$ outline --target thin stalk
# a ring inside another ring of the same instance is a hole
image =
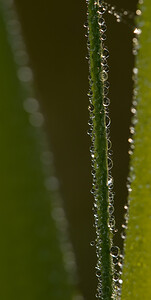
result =
[[[107,147],[106,116],[103,103],[104,95],[104,89],[103,82],[101,78],[102,74],[101,61],[103,50],[102,44],[100,38],[100,34],[98,20],[98,4],[93,0],[88,1],[88,37],[90,61],[90,103],[89,110],[93,125],[92,134],[92,145],[91,149],[92,155],[93,172],[95,173],[95,182],[93,191],[95,199],[94,208],[96,209],[95,220],[96,231],[97,235],[96,242],[96,247],[98,260],[97,265],[97,270],[96,274],[99,280],[97,298],[107,299],[111,299],[113,291],[112,282],[112,278],[113,270],[110,252],[112,242],[111,238],[112,236],[109,227],[109,214],[108,210],[109,202],[108,177],[108,166]]]

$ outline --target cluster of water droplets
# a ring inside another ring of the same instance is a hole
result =
[[[137,8],[136,13],[135,13],[127,9],[119,9],[116,5],[112,5],[104,1],[99,0],[101,1],[99,1],[102,8],[100,9],[104,12],[106,12],[111,15],[115,18],[116,22],[124,24],[126,24],[132,31],[137,33],[138,30],[138,35],[140,30],[134,26],[134,17],[136,16],[140,16],[142,12],[140,11],[142,10],[138,9]],[[143,3],[143,0],[139,0],[139,3]]]
[[[112,5],[104,1],[103,1],[102,5],[103,7],[102,9],[115,17],[117,22],[127,23],[127,19],[129,19],[129,20],[134,18],[134,13],[128,10],[123,9],[119,10],[118,9],[115,5]]]

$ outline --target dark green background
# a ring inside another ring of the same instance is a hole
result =
[[[60,188],[64,202],[69,225],[70,234],[76,256],[80,286],[86,300],[93,300],[96,287],[95,270],[94,268],[96,261],[94,248],[90,248],[90,241],[95,239],[95,233],[93,227],[93,222],[92,207],[93,199],[90,193],[91,185],[91,171],[89,150],[90,142],[89,138],[86,134],[88,127],[88,110],[87,112],[88,100],[87,94],[88,88],[88,65],[85,57],[87,54],[85,32],[83,25],[86,20],[86,5],[84,0],[68,1],[32,0],[15,0],[25,39],[30,58],[30,63],[33,69],[37,94],[43,112],[46,120],[46,128],[51,147],[53,150],[55,158],[55,165],[60,183]],[[116,226],[120,230],[123,217],[123,207],[126,200],[127,193],[126,186],[126,179],[128,172],[128,143],[130,119],[131,115],[130,110],[132,94],[132,69],[134,59],[132,55],[132,31],[127,24],[118,24],[112,16],[106,15],[108,29],[107,34],[107,43],[110,53],[109,63],[110,67],[109,79],[110,81],[110,97],[111,101],[110,110],[110,114],[112,122],[111,129],[111,137],[114,153],[113,157],[114,165],[113,172],[115,187],[115,204]],[[135,12],[137,0],[111,0],[107,3],[116,4],[118,9],[124,8]],[[116,233],[115,242],[121,246],[120,233]]]

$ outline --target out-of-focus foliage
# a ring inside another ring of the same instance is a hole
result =
[[[57,193],[52,193],[48,190],[57,186],[56,182],[54,177],[49,176],[43,172],[44,163],[48,165],[51,159],[51,155],[47,153],[44,144],[40,142],[44,138],[39,128],[42,116],[37,110],[38,104],[32,95],[30,84],[30,70],[21,64],[17,69],[11,49],[10,44],[11,39],[6,29],[6,25],[11,27],[11,31],[17,23],[8,21],[4,22],[4,17],[1,1],[0,6],[0,129],[0,139],[1,143],[0,150],[0,234],[1,238],[0,255],[0,298],[6,300],[20,299],[31,300],[51,299],[60,300],[72,299],[73,293],[73,285],[64,267],[63,256],[58,239],[58,232],[54,221],[51,215],[51,199],[56,197],[55,201],[57,202]],[[20,40],[14,35],[13,45],[19,44]],[[25,112],[23,105],[30,113]]]
[[[136,76],[138,71],[138,80],[136,80],[134,94],[136,94],[134,101],[137,101],[137,114],[133,121],[136,125],[135,127],[136,131],[134,138],[134,153],[131,160],[131,167],[130,178],[132,182],[130,189],[132,189],[129,196],[130,205],[129,214],[129,219],[127,232],[127,236],[125,244],[125,259],[123,273],[123,281],[122,300],[141,299],[147,300],[151,298],[151,229],[151,17],[151,4],[149,0],[144,0],[144,4],[140,0],[140,5],[137,12],[139,16],[142,11],[142,16],[137,17],[137,23],[138,29],[136,29],[137,36],[139,34],[138,45],[136,39],[135,44],[135,48],[139,48],[134,74]],[[133,144],[132,139],[129,143]]]

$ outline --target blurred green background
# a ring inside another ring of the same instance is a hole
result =
[[[48,134],[48,138],[55,157],[55,165],[60,183],[60,190],[64,201],[64,205],[69,224],[70,236],[75,252],[78,269],[80,288],[86,300],[93,300],[96,287],[95,268],[96,260],[94,248],[90,247],[90,242],[95,239],[95,232],[93,226],[93,216],[92,212],[93,198],[90,193],[91,185],[91,166],[89,150],[90,144],[90,140],[86,133],[88,128],[88,99],[87,95],[88,89],[88,64],[85,58],[87,54],[84,24],[86,20],[86,4],[84,0],[71,1],[25,0],[15,0],[16,7],[18,11],[27,48],[30,57],[30,61],[34,74],[36,93],[46,120],[45,127]],[[111,138],[113,146],[113,159],[114,165],[113,169],[115,200],[115,208],[116,226],[119,230],[115,237],[115,243],[122,246],[122,242],[120,237],[120,233],[123,217],[123,207],[126,202],[127,193],[126,184],[126,180],[128,173],[128,143],[130,119],[131,117],[130,111],[132,95],[132,71],[134,60],[132,53],[132,39],[133,35],[132,30],[128,25],[121,23],[117,23],[114,17],[105,13],[108,30],[106,43],[110,52],[109,64],[110,68],[109,78],[110,84],[110,96],[111,101],[110,110],[110,116],[112,121],[111,128]],[[110,0],[108,3],[117,5],[117,10],[124,8],[134,12],[136,9],[137,0]],[[127,22],[132,25],[132,20]]]

